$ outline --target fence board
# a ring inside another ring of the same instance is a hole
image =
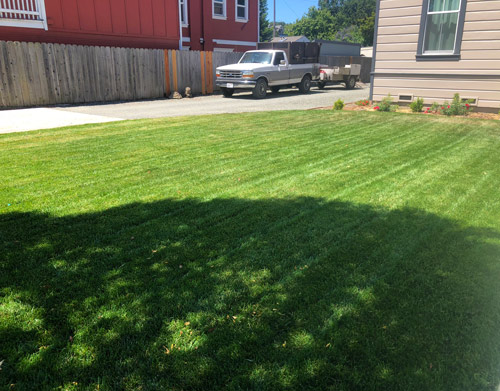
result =
[[[8,103],[12,101],[11,93],[10,80],[11,82],[10,76],[7,70],[7,62],[8,60],[6,42],[0,41],[0,58],[5,59],[2,61],[0,61],[0,104],[4,107],[8,105]]]

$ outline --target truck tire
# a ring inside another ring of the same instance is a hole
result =
[[[273,94],[277,94],[280,90],[280,87],[278,86],[275,86],[271,87],[271,90]]]
[[[302,80],[298,86],[300,93],[305,94],[309,93],[311,86],[312,80],[310,75],[305,75]]]
[[[253,90],[252,91],[253,97],[257,99],[261,99],[266,98],[268,85],[265,79],[259,79],[256,84]]]
[[[229,98],[233,96],[234,92],[234,89],[222,88],[221,88],[223,95],[225,98]]]
[[[317,85],[318,89],[323,90],[325,88],[326,84],[326,82],[322,81],[318,82]]]
[[[351,89],[355,88],[356,84],[356,77],[354,76],[350,76],[345,82],[345,87],[347,90],[351,90]]]

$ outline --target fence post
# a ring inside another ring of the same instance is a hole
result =
[[[177,52],[176,50],[172,50],[172,64],[173,82],[173,86],[174,92],[178,92],[178,84],[177,65]]]
[[[204,51],[200,51],[201,70],[201,83],[202,95],[204,95],[206,94],[205,75],[205,53]]]
[[[211,95],[214,91],[213,86],[213,52],[208,52],[207,61],[207,73],[208,85],[207,92]]]

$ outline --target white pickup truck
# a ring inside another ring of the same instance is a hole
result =
[[[320,64],[290,64],[286,52],[281,50],[256,50],[246,52],[237,64],[228,65],[217,68],[216,73],[217,78],[216,85],[220,87],[225,97],[231,97],[235,91],[239,89],[245,90],[251,90],[255,98],[261,99],[266,97],[268,88],[275,94],[282,88],[297,86],[301,93],[308,93],[311,87],[313,80],[318,80],[320,75]]]
[[[237,64],[226,65],[216,68],[216,84],[221,90],[225,97],[230,97],[238,90],[251,90],[254,97],[260,99],[265,98],[269,89],[275,94],[282,88],[297,87],[301,93],[308,93],[314,82],[321,90],[329,83],[344,83],[347,89],[354,88],[360,74],[360,66],[355,64],[348,66],[330,68],[320,65],[319,60],[320,45],[316,43],[259,43],[259,49],[246,52]]]

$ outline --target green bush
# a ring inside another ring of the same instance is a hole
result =
[[[336,110],[343,110],[343,109],[345,105],[343,100],[342,99],[338,99],[334,104],[334,105],[333,109]]]
[[[435,102],[433,102],[430,108],[430,111],[435,112],[436,112],[440,109],[441,105],[439,103]]]
[[[423,98],[418,98],[409,104],[410,108],[414,113],[419,113],[423,111],[424,103],[424,102]]]
[[[460,97],[459,93],[455,94],[452,102],[450,103],[446,102],[439,108],[439,112],[444,115],[449,116],[465,116],[472,111],[472,108],[469,101],[464,102]]]
[[[393,97],[389,94],[387,97],[383,98],[379,105],[374,107],[374,110],[379,111],[390,112],[388,111],[394,112],[398,110],[400,106],[391,103],[393,102]]]

